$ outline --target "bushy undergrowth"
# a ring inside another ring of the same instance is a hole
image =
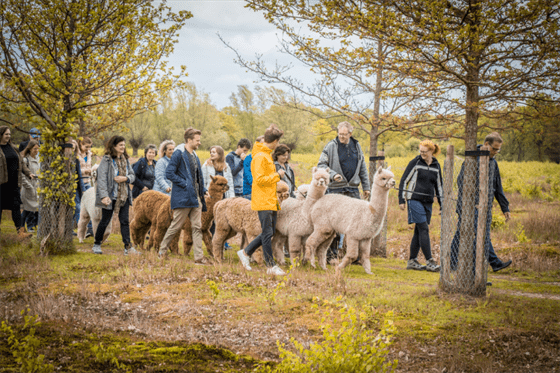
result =
[[[365,373],[370,372],[392,372],[397,368],[398,360],[388,361],[389,348],[393,343],[396,330],[392,320],[393,312],[386,313],[381,329],[378,333],[373,330],[367,325],[367,321],[370,316],[365,311],[360,312],[355,308],[346,304],[339,296],[335,302],[321,301],[316,297],[314,306],[319,308],[317,313],[321,318],[321,326],[324,341],[313,343],[308,347],[293,338],[290,339],[296,352],[289,351],[284,344],[277,342],[281,361],[277,366],[262,365],[257,368],[256,372],[267,373],[306,373],[317,372],[330,373],[353,372]],[[339,329],[331,325],[340,325]]]

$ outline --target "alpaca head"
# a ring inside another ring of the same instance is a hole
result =
[[[214,176],[210,175],[210,176],[212,180],[209,186],[209,191],[208,189],[209,194],[214,195],[218,195],[220,196],[228,191],[229,189],[228,183],[226,178],[222,176]]]
[[[277,184],[277,195],[279,203],[282,204],[282,202],[288,198],[289,198],[289,186],[284,181],[280,180]]]
[[[377,171],[375,173],[373,183],[376,185],[385,189],[389,189],[395,187],[396,183],[394,179],[394,175],[390,170],[390,166],[386,169],[381,168],[383,167],[379,167]]]
[[[92,165],[91,178],[90,182],[92,186],[94,186],[97,180],[98,173],[97,170],[99,166],[99,164]]]
[[[321,168],[313,167],[312,172],[312,178],[311,185],[315,187],[316,188],[318,187],[323,188],[326,190],[328,186],[330,178],[330,170],[327,166],[326,170],[325,168]]]
[[[298,187],[294,193],[295,193],[296,197],[296,199],[300,200],[304,200],[307,196],[309,188],[310,188],[310,184],[303,184]]]

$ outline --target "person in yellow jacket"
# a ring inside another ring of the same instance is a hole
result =
[[[252,153],[251,172],[253,177],[251,206],[252,210],[258,211],[258,215],[262,230],[262,233],[258,236],[244,249],[239,250],[237,253],[243,266],[247,270],[251,270],[249,258],[261,245],[263,249],[264,258],[267,268],[267,274],[282,275],[286,273],[275,264],[272,253],[272,246],[271,241],[275,231],[277,212],[280,208],[276,192],[276,185],[284,175],[284,171],[280,169],[277,173],[271,154],[278,145],[280,139],[283,135],[283,131],[278,128],[275,124],[271,124],[264,133],[264,143],[255,143]]]

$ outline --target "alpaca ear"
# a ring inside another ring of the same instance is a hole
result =
[[[385,170],[390,171],[391,170],[391,166],[390,166]]]
[[[210,176],[213,182],[214,181],[215,182],[216,181],[216,177],[212,175],[210,175]]]
[[[313,174],[317,171],[317,167],[314,166],[312,169],[312,174]]]
[[[330,173],[330,168],[328,167],[325,169],[327,173]]]
[[[377,173],[381,174],[382,170],[383,170],[382,166],[380,166],[377,171]]]

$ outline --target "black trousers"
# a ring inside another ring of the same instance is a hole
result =
[[[275,231],[277,216],[277,211],[265,210],[267,211],[258,211],[258,215],[262,230],[262,233],[253,240],[245,249],[245,253],[250,257],[261,245],[263,249],[264,259],[267,267],[272,267],[275,265],[273,257],[271,241]]]
[[[131,247],[130,235],[129,220],[129,205],[130,200],[128,198],[126,202],[120,209],[118,217],[119,218],[122,240],[126,249]],[[112,210],[102,208],[102,218],[99,224],[95,233],[95,245],[101,245],[105,231],[108,226],[111,222],[115,208],[116,200],[112,201]]]

